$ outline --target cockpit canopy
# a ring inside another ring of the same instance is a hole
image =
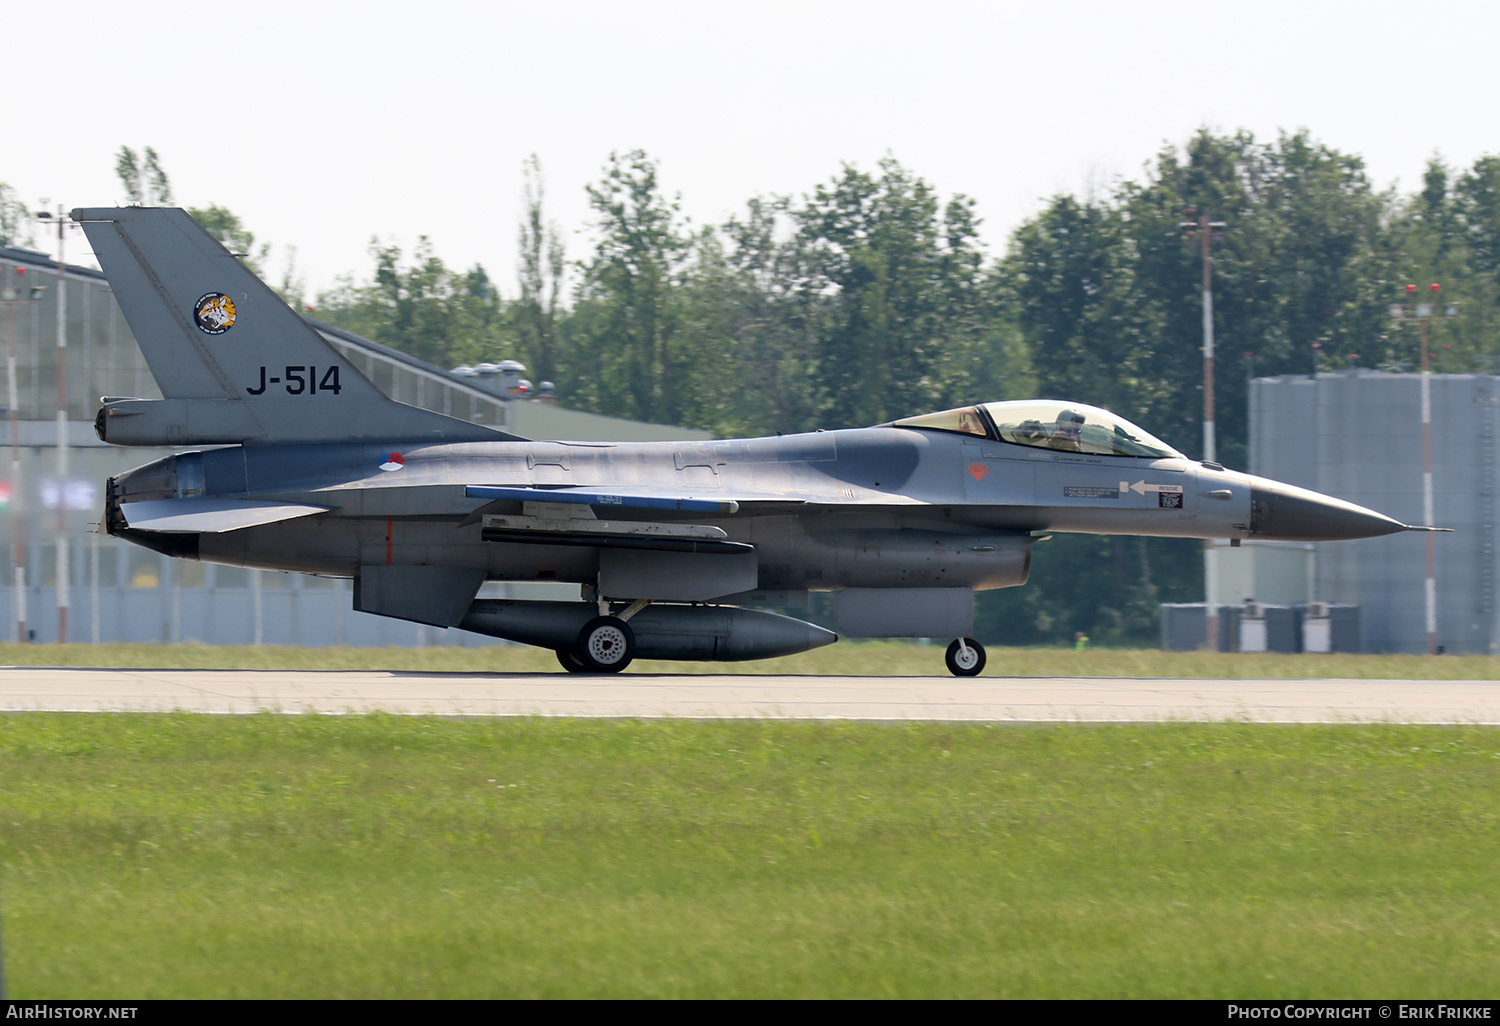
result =
[[[947,431],[1022,445],[1061,451],[1097,455],[1157,458],[1181,457],[1180,453],[1150,434],[1112,413],[1092,406],[1052,400],[1026,400],[983,404],[898,420],[892,426]]]

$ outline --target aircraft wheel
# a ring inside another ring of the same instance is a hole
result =
[[[623,671],[633,659],[635,646],[633,632],[626,622],[615,617],[601,616],[589,621],[580,632],[575,652],[587,671],[613,673]]]
[[[560,649],[555,652],[560,664],[568,673],[579,673],[586,672],[587,668],[575,653],[567,649]]]
[[[952,674],[958,676],[977,676],[983,669],[986,662],[985,648],[976,641],[967,638],[963,640],[967,647],[966,653],[961,646],[960,640],[955,640],[948,646],[945,656],[946,665]]]

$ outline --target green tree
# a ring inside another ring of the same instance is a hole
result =
[[[320,319],[444,368],[493,360],[500,351],[504,313],[500,298],[480,264],[462,274],[453,272],[433,252],[429,239],[421,237],[408,265],[399,246],[371,241],[371,254],[376,264],[373,281],[362,286],[345,277],[336,288],[319,296],[317,304]]]
[[[942,208],[934,189],[888,156],[880,162],[878,177],[846,165],[843,174],[793,210],[804,255],[802,288],[831,297],[824,310],[818,366],[821,386],[827,398],[829,426],[861,426],[980,397],[970,394],[974,359],[996,308],[984,271],[972,201],[959,195]]]
[[[678,202],[661,194],[657,163],[640,150],[612,154],[602,179],[587,189],[599,236],[594,254],[584,267],[572,325],[569,372],[559,384],[565,393],[598,412],[662,423],[680,423],[682,414],[680,380],[691,358],[677,347],[678,308],[675,297],[689,244],[678,227]]]
[[[1500,159],[1484,155],[1468,170],[1456,175],[1436,156],[1429,162],[1420,192],[1398,203],[1392,220],[1394,271],[1386,299],[1410,298],[1401,291],[1403,284],[1414,284],[1423,302],[1436,298],[1445,307],[1456,307],[1456,316],[1445,316],[1428,323],[1434,370],[1454,372],[1484,371],[1493,373],[1500,358],[1500,224]],[[1408,320],[1390,334],[1392,353],[1407,365],[1416,365],[1419,349],[1417,326]],[[1434,298],[1428,288],[1435,282],[1442,288]]]
[[[1088,201],[1060,195],[1015,234],[1007,260],[1023,333],[1033,355],[1042,391],[1105,406],[1132,418],[1190,453],[1196,453],[1203,407],[1201,260],[1198,247],[1177,228],[1191,208],[1229,226],[1213,255],[1214,326],[1218,361],[1215,396],[1219,459],[1242,468],[1248,460],[1248,428],[1242,354],[1253,351],[1257,373],[1311,372],[1316,354],[1329,366],[1346,366],[1353,353],[1370,363],[1382,359],[1389,342],[1384,310],[1392,285],[1389,198],[1372,191],[1359,160],[1315,143],[1304,133],[1281,136],[1275,145],[1260,145],[1247,133],[1219,137],[1204,130],[1181,151],[1169,147],[1158,156],[1145,181],[1123,183],[1110,198]]]
[[[287,260],[279,285],[274,287],[279,296],[295,310],[309,313],[314,312],[314,308],[308,301],[306,283],[297,270],[297,248],[293,246],[286,246]]]
[[[146,146],[142,154],[122,145],[116,159],[116,173],[125,191],[127,202],[132,205],[149,206],[172,206],[174,201],[169,180],[154,149]]]
[[[1457,184],[1460,214],[1473,268],[1488,277],[1493,285],[1500,289],[1500,156],[1481,156],[1471,169],[1462,175]]]
[[[1042,392],[1140,416],[1152,403],[1149,365],[1156,344],[1148,319],[1128,309],[1135,288],[1123,213],[1116,206],[1059,195],[1040,214],[1016,230],[1002,275],[1014,294],[1013,310]]]
[[[232,211],[216,203],[208,206],[188,208],[188,213],[202,228],[221,242],[230,252],[238,257],[258,276],[264,276],[263,268],[269,257],[271,246],[265,242],[257,249],[255,236]]]
[[[720,348],[731,359],[720,380],[724,418],[707,424],[723,434],[739,435],[804,432],[820,426],[825,397],[819,378],[820,334],[826,297],[809,287],[805,270],[808,261],[804,237],[794,232],[788,198],[754,198],[747,203],[743,217],[730,219],[717,233],[727,245],[721,250],[713,250],[700,238],[699,267],[713,267],[714,274],[692,304],[697,320],[715,319]]]
[[[537,381],[556,380],[560,345],[560,301],[566,264],[562,239],[555,226],[546,220],[544,208],[545,183],[540,160],[534,153],[524,164],[523,216],[519,234],[519,272],[520,298],[513,308],[520,349]]]
[[[784,280],[757,273],[756,244],[768,246],[771,260],[779,246],[775,239],[750,240],[743,225],[733,221],[727,228],[704,228],[689,239],[681,279],[674,296],[676,341],[681,379],[680,423],[710,429],[722,436],[742,436],[811,429],[817,425],[818,393],[810,355],[817,338],[807,327],[818,322],[815,310],[807,316],[804,299],[784,288]],[[765,206],[753,201],[752,218],[765,214]]]
[[[1500,292],[1500,156],[1481,156],[1469,170],[1460,176],[1456,184],[1457,203],[1464,236],[1468,276],[1465,284],[1471,300],[1463,314],[1472,337],[1471,347],[1478,359],[1474,368],[1493,372],[1497,369],[1495,357],[1500,354]]]
[[[639,152],[613,156],[603,182],[589,190],[602,234],[564,326],[568,342],[563,389],[566,400],[598,411],[710,428],[720,434],[751,434],[876,423],[917,412],[1022,393],[1031,377],[1022,337],[1005,315],[1010,299],[1000,275],[986,268],[973,203],[961,195],[941,204],[933,188],[888,158],[872,176],[853,167],[806,199],[757,198],[721,228],[689,233],[676,222],[676,204],[660,194],[657,165]],[[536,254],[534,230],[526,235]]]
[[[18,200],[13,189],[5,183],[0,183],[0,245],[30,247],[33,243],[31,212],[27,206]]]

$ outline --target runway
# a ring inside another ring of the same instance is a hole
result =
[[[1385,722],[1500,725],[1500,681],[1121,679],[1117,678],[879,677],[725,675],[651,675],[589,676],[548,673],[501,675],[364,672],[258,671],[0,667],[0,711],[188,711],[219,714],[384,712],[449,716],[568,716],[622,718],[764,718],[821,720],[1028,722],[1240,721],[1274,723]]]

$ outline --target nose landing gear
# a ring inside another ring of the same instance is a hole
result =
[[[956,676],[977,676],[983,669],[986,662],[985,648],[972,638],[958,638],[949,645],[945,654],[945,662],[950,672]]]

